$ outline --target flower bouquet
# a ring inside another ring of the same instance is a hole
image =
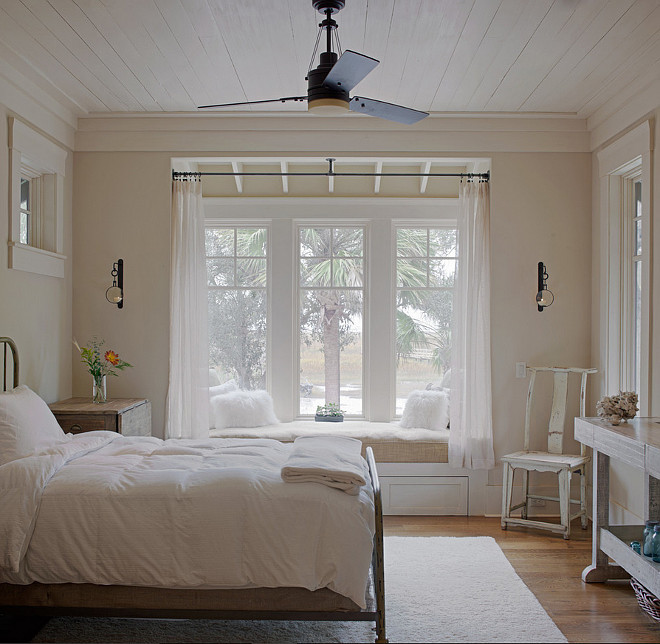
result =
[[[637,411],[638,395],[633,392],[620,392],[619,395],[610,396],[606,396],[596,403],[596,408],[598,416],[607,420],[613,425],[617,425],[635,417]]]
[[[132,365],[121,359],[117,353],[111,350],[103,351],[104,340],[98,340],[95,336],[87,347],[81,347],[75,339],[74,344],[78,350],[81,356],[81,362],[86,365],[89,372],[92,376],[93,380],[93,403],[100,403],[106,402],[106,375],[117,376],[117,371],[121,371],[128,367],[132,367]]]

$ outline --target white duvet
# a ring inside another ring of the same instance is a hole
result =
[[[312,590],[325,587],[350,598],[363,608],[374,530],[372,490],[367,482],[357,497],[318,483],[285,483],[280,472],[293,445],[265,439],[162,440],[151,437],[124,437],[112,432],[90,432],[69,437],[68,441],[39,454],[0,465],[0,581],[20,584],[65,582],[183,588],[303,587]]]

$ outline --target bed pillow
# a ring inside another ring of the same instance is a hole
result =
[[[239,427],[257,427],[279,423],[274,411],[272,397],[264,390],[247,391],[237,390],[222,395],[216,396],[211,399],[212,416],[215,421],[215,428],[219,429]]]
[[[443,391],[429,390],[415,390],[410,393],[406,401],[400,424],[404,428],[418,428],[434,430],[446,429],[449,422],[449,398]]]
[[[11,461],[38,453],[58,443],[66,440],[66,436],[46,403],[35,393],[24,384],[8,392],[0,393],[0,466]]]
[[[234,379],[232,379],[224,383],[209,387],[209,401],[216,396],[228,393],[231,391],[235,391],[239,389],[238,385]],[[210,408],[209,419],[209,429],[213,429],[215,426],[215,422],[213,410]]]

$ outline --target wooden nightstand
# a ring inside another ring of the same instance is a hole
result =
[[[146,436],[151,435],[151,402],[145,399],[118,399],[110,400],[105,403],[92,403],[89,398],[75,397],[48,405],[65,433],[78,433],[96,430],[104,430],[115,431],[123,435],[132,436]]]

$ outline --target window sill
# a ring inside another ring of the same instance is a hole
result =
[[[9,268],[59,278],[64,278],[66,256],[20,243],[8,241],[9,251]]]

